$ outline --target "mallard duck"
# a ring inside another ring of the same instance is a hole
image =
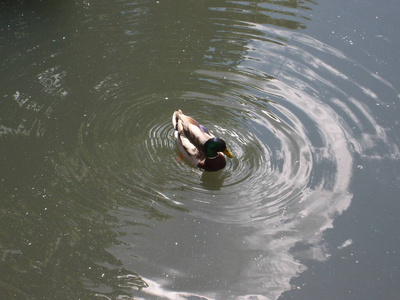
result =
[[[173,113],[172,122],[175,129],[174,133],[180,153],[193,165],[207,171],[218,171],[226,166],[226,160],[223,154],[230,158],[234,158],[232,154],[228,149],[224,140],[221,139],[210,134],[207,129],[192,118],[183,114],[180,109]]]

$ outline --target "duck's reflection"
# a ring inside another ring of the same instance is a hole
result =
[[[226,172],[222,171],[212,172],[203,172],[201,177],[200,180],[203,187],[208,190],[220,190],[223,185],[223,183],[226,178]]]

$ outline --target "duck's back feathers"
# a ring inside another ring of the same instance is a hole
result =
[[[179,110],[174,112],[172,119],[172,122],[175,129],[175,136],[179,150],[188,161],[195,166],[198,166],[199,162],[205,158],[205,154],[202,150],[203,148],[201,143],[203,139],[199,137],[198,133],[202,132],[200,128],[198,123],[194,119],[183,114],[181,110]]]

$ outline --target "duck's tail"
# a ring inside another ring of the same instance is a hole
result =
[[[173,113],[172,120],[173,128],[174,126],[175,130],[177,130],[177,126],[179,115],[182,114],[182,111],[179,109]]]

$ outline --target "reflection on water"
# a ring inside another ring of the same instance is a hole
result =
[[[192,299],[275,299],[291,287],[290,280],[306,269],[300,259],[326,260],[330,255],[323,239],[324,230],[333,227],[333,219],[349,207],[352,197],[350,186],[354,168],[354,157],[399,157],[399,151],[376,121],[369,107],[379,101],[376,93],[347,72],[347,64],[354,65],[352,72],[385,87],[389,94],[395,91],[383,79],[351,61],[341,52],[299,31],[306,28],[314,1],[263,2],[179,1],[108,1],[63,3],[28,7],[24,1],[1,5],[6,17],[7,55],[2,65],[9,74],[1,100],[0,139],[4,159],[0,178],[2,202],[0,240],[1,265],[0,294],[11,297],[126,298],[149,299],[186,297]],[[177,150],[172,136],[171,113],[179,108],[195,117],[211,131],[227,141],[235,157],[224,170],[216,173],[203,173],[177,161]],[[69,18],[57,13],[61,9],[70,11]]]

